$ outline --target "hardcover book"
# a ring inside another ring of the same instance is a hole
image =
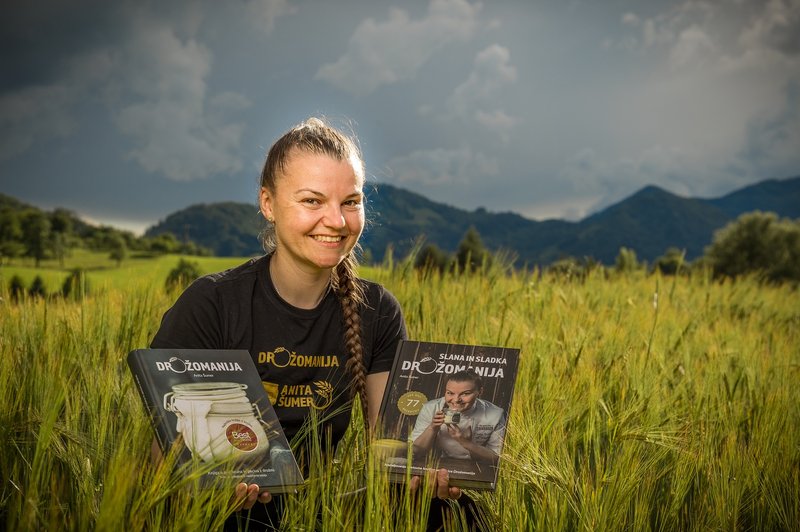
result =
[[[256,484],[272,493],[295,491],[303,482],[303,477],[248,351],[242,350],[140,349],[130,352],[127,359],[141,398],[150,416],[161,451],[166,454],[175,446],[179,446],[179,463],[193,462],[203,467],[201,480],[207,483],[214,479],[229,478]]]
[[[427,470],[444,468],[449,471],[450,484],[454,486],[491,490],[495,489],[519,360],[519,349],[498,347],[411,341],[400,341],[382,403],[379,418],[379,439],[372,443],[378,462],[392,480],[402,482],[410,475],[424,475]]]

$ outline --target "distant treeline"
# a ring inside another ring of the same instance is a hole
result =
[[[546,272],[570,278],[582,278],[597,270],[622,274],[644,271],[650,273],[657,271],[666,275],[688,274],[696,271],[709,272],[715,277],[734,278],[751,274],[767,282],[800,282],[800,220],[781,219],[775,214],[756,211],[744,214],[715,233],[711,244],[705,248],[705,253],[693,261],[686,260],[686,250],[670,247],[650,264],[637,258],[635,250],[624,247],[620,248],[613,267],[608,267],[591,257],[564,257],[543,268]],[[434,244],[420,242],[407,259],[419,270],[467,272],[489,268],[496,262],[512,264],[514,257],[490,252],[484,245],[477,230],[472,226],[464,235],[455,254],[449,254]],[[392,260],[391,250],[387,256]]]
[[[211,255],[211,250],[187,240],[179,240],[173,233],[164,233],[151,237],[138,237],[131,232],[107,226],[96,226],[88,224],[71,211],[61,208],[48,212],[21,202],[0,193],[0,264],[22,256],[32,258],[37,266],[42,260],[51,259],[63,263],[75,247],[97,251],[108,251],[110,257],[119,263],[131,254],[142,255],[154,255],[168,253],[178,253],[192,255]]]

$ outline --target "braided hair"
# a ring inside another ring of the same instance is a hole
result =
[[[260,178],[260,186],[267,188],[274,196],[276,181],[285,169],[292,152],[298,151],[329,156],[339,161],[350,161],[355,171],[364,179],[364,165],[359,148],[354,140],[321,119],[313,117],[292,128],[276,141],[269,151]],[[358,264],[356,256],[357,244],[334,269],[331,276],[331,287],[342,307],[344,322],[344,341],[349,357],[345,366],[351,377],[351,398],[359,397],[365,424],[368,428],[368,408],[366,392],[366,368],[364,364],[360,310],[365,301],[363,288],[356,275]],[[260,235],[263,247],[267,253],[272,253],[276,249],[277,243],[274,223],[267,223]]]

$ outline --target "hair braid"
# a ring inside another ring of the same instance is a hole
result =
[[[366,368],[364,364],[363,347],[361,333],[361,321],[360,308],[364,301],[363,287],[357,282],[356,272],[357,262],[352,251],[345,258],[336,268],[332,280],[332,284],[342,307],[345,328],[344,339],[349,356],[345,367],[352,376],[351,393],[353,399],[357,394],[360,399],[365,423],[365,427],[369,427],[368,407],[366,389]]]

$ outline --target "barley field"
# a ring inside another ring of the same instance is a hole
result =
[[[421,274],[404,262],[362,270],[362,275],[384,284],[401,300],[412,339],[514,346],[523,350],[498,487],[495,492],[472,492],[492,530],[798,530],[800,522],[800,294],[795,287],[762,285],[750,279],[717,283],[706,276],[661,277],[640,272],[620,277],[597,270],[584,278],[567,278],[535,273],[520,274],[497,265],[473,275]],[[12,275],[33,278],[28,266],[0,267],[0,476],[0,530],[202,530],[219,528],[229,512],[230,486],[199,490],[196,477],[175,473],[169,459],[157,465],[150,460],[151,431],[124,360],[130,350],[146,346],[176,294],[164,291],[164,279],[177,258],[171,257],[90,271],[91,293],[81,300],[26,298],[14,302],[6,288]],[[370,467],[355,420],[353,431],[332,457],[321,448],[313,450],[307,487],[287,499],[287,530],[423,530],[428,497],[394,489]],[[233,265],[237,260],[203,259],[200,269],[210,271]],[[65,274],[48,270],[48,285],[54,291]],[[462,524],[454,521],[446,529],[461,530]]]

